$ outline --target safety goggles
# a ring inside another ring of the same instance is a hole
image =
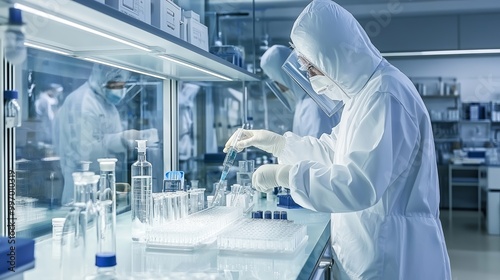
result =
[[[329,117],[330,117],[340,110],[344,105],[342,101],[338,100],[333,100],[325,95],[318,94],[314,91],[312,87],[309,79],[314,76],[319,75],[324,75],[320,70],[311,63],[303,56],[299,54],[295,49],[289,56],[285,62],[282,66],[282,69],[301,87],[306,91],[306,92]]]
[[[277,98],[283,105],[283,106],[291,112],[293,112],[294,105],[295,101],[291,95],[285,93],[286,91],[284,87],[285,86],[281,86],[276,82],[270,79],[265,79],[265,83],[267,86],[274,94]]]

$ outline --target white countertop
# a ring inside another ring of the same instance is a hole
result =
[[[293,255],[231,253],[219,252],[215,243],[203,248],[190,251],[157,251],[146,249],[146,245],[132,242],[130,232],[130,216],[128,212],[117,217],[117,273],[125,279],[270,279],[299,279],[308,278],[313,272],[318,261],[330,237],[330,213],[319,213],[303,209],[292,209],[278,208],[263,201],[253,210],[284,210],[288,212],[288,219],[307,226],[308,241],[305,246],[296,250]],[[75,275],[81,265],[81,258],[75,257],[67,257],[67,253],[63,253],[65,263],[64,267],[60,268],[60,247],[47,236],[37,241],[35,248],[35,268],[24,273],[25,280],[58,279],[71,279],[66,275],[61,277],[61,271],[72,271],[73,279],[82,279]],[[95,251],[95,228],[90,228],[87,233],[87,239],[85,269],[85,275],[95,273],[94,259]]]

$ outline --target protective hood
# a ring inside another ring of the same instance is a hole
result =
[[[291,38],[297,52],[304,56],[311,63],[331,79],[349,96],[356,94],[364,87],[382,60],[380,52],[375,48],[364,30],[350,13],[334,2],[329,0],[314,0],[307,6],[299,16],[292,27]]]
[[[274,45],[265,52],[261,58],[260,66],[267,76],[274,81],[279,83],[289,88],[295,100],[302,100],[306,93],[297,83],[292,80],[290,76],[283,71],[282,66],[285,62],[292,51],[290,48],[280,45]]]
[[[189,83],[184,83],[180,92],[179,97],[179,104],[185,106],[192,106],[194,101],[195,96],[197,95],[200,89],[200,86],[195,84]]]
[[[105,96],[105,87],[107,83],[111,81],[118,82],[126,82],[130,77],[130,73],[129,71],[104,65],[98,64],[94,64],[91,74],[88,80],[89,84],[93,91],[100,95]]]

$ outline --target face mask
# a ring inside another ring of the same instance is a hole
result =
[[[334,100],[343,100],[343,96],[344,94],[342,90],[329,78],[325,76],[321,75],[318,75],[314,76],[309,79],[312,87],[315,92],[320,95],[325,95],[331,99]]]
[[[116,105],[121,101],[125,94],[125,88],[119,89],[112,89],[104,88],[104,92],[106,100],[110,103],[114,105]]]

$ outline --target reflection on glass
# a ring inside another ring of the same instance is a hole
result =
[[[16,131],[16,148],[17,194],[22,201],[29,201],[30,213],[38,213],[35,217],[26,217],[24,210],[18,214],[22,227],[16,227],[19,236],[34,237],[51,232],[51,219],[55,217],[66,217],[74,198],[74,187],[72,173],[82,171],[82,161],[90,161],[89,171],[97,173],[99,169],[97,158],[114,157],[119,160],[116,164],[117,200],[117,212],[121,213],[130,209],[130,166],[137,157],[134,147],[134,140],[148,137],[148,158],[157,163],[153,173],[161,177],[163,172],[162,149],[163,124],[162,119],[162,80],[123,70],[29,48],[27,59],[22,68],[18,68],[20,98],[19,103],[23,109],[22,124]]]

